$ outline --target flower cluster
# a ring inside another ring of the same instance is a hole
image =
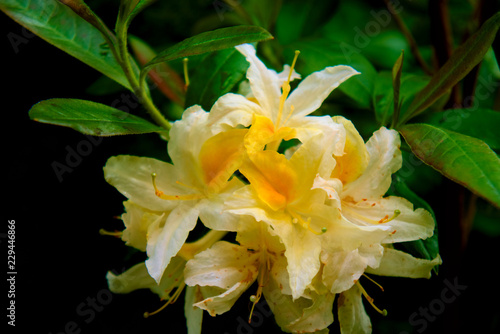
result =
[[[360,276],[369,274],[418,278],[430,276],[431,269],[440,262],[439,257],[431,261],[416,258],[392,247],[393,243],[429,238],[433,234],[434,221],[430,213],[422,209],[414,210],[411,203],[400,197],[383,197],[391,185],[391,175],[402,166],[398,132],[382,127],[365,143],[351,122],[343,117],[311,116],[334,89],[347,79],[359,73],[349,66],[333,66],[308,75],[292,92],[290,82],[301,77],[293,70],[295,62],[279,73],[267,68],[257,56],[253,45],[241,45],[237,47],[250,64],[247,73],[249,88],[246,95],[230,93],[220,97],[208,113],[199,106],[190,107],[172,127],[167,150],[173,163],[131,156],[112,157],[104,168],[106,180],[128,198],[123,219],[126,227],[121,236],[127,244],[147,252],[148,259],[119,276],[107,274],[112,291],[124,293],[140,288],[149,288],[171,303],[187,285],[186,316],[191,327],[201,326],[200,308],[213,316],[227,312],[245,291],[257,282],[251,301],[255,305],[263,295],[280,327],[287,332],[312,332],[323,330],[333,322],[333,301],[338,298],[338,319],[343,333],[370,333],[371,325],[363,305],[362,296],[381,313],[360,283]],[[185,240],[199,221],[212,231],[192,244]],[[235,243],[221,240],[227,232],[235,232]]]

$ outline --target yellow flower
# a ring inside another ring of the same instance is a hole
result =
[[[182,120],[175,122],[170,132],[171,138],[168,145],[168,149],[173,165],[155,159],[131,156],[119,156],[110,158],[104,168],[106,180],[128,198],[140,210],[154,212],[159,216],[158,221],[147,226],[130,227],[125,230],[124,236],[139,249],[146,249],[149,258],[146,262],[149,274],[159,283],[165,269],[184,244],[189,233],[195,226],[199,217],[209,228],[220,230],[230,230],[237,224],[237,218],[223,211],[224,200],[244,184],[231,176],[240,164],[241,155],[236,152],[241,149],[245,130],[236,129],[219,134],[213,133],[211,128],[207,126],[208,113],[202,110],[198,105],[185,111]],[[135,236],[133,232],[136,228],[140,230],[147,230],[147,238]],[[231,138],[230,144],[221,145],[227,138]]]

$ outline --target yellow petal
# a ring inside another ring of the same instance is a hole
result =
[[[344,155],[340,156],[335,156],[336,165],[331,175],[332,178],[337,178],[341,180],[343,184],[349,183],[357,179],[363,173],[367,166],[369,161],[369,155],[363,139],[350,121],[340,116],[333,117],[334,122],[343,124],[346,130],[346,141],[344,149]]]
[[[243,160],[245,151],[243,144],[243,140],[248,131],[247,129],[233,129],[228,131],[222,132],[208,139],[203,145],[200,152],[200,161],[204,175],[205,182],[209,190],[217,192],[224,187],[232,175],[239,167]]]
[[[282,209],[296,197],[296,186],[299,178],[296,172],[293,168],[290,162],[285,156],[274,151],[261,151],[251,155],[251,162],[249,161],[240,168],[241,172],[249,181],[258,194],[259,198],[271,207],[274,211]]]
[[[256,152],[263,150],[265,146],[269,144],[268,150],[271,146],[276,149],[282,139],[289,140],[296,137],[296,130],[285,126],[276,130],[272,121],[272,120],[264,116],[254,115],[251,127],[245,139],[245,147],[250,155]]]

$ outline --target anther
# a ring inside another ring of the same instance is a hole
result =
[[[398,217],[401,213],[401,211],[399,210],[395,210],[393,216],[392,216],[389,218],[387,214],[385,217],[378,221],[379,224],[386,223],[393,220],[394,219]]]

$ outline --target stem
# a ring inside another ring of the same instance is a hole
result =
[[[404,21],[395,9],[392,4],[391,0],[384,0],[388,9],[393,16],[397,25],[407,40],[410,46],[411,51],[419,65],[426,74],[431,75],[433,74],[433,71],[428,65],[422,56],[420,52],[417,44],[411,32],[406,25]]]
[[[140,85],[138,78],[134,75],[127,46],[127,29],[125,25],[121,25],[121,28],[117,32],[118,55],[117,59],[121,66],[135,94],[141,103],[156,123],[166,129],[170,131],[171,125],[156,107],[144,88],[144,87]]]
[[[187,261],[193,258],[197,254],[206,249],[211,247],[215,243],[223,238],[228,232],[226,231],[220,231],[210,230],[209,232],[199,239],[194,242],[190,243],[185,243],[179,251],[178,255]]]

